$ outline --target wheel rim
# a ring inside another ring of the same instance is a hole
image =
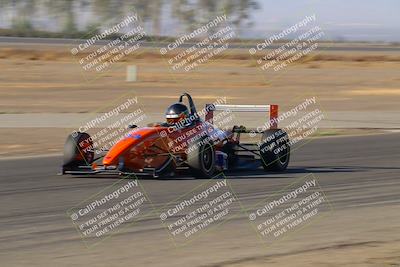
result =
[[[210,145],[206,145],[203,150],[202,153],[202,161],[204,169],[208,172],[210,171],[213,165],[213,151],[211,146]]]

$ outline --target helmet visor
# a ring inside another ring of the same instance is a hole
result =
[[[166,116],[167,122],[167,123],[171,124],[175,124],[177,123],[186,117],[186,116],[184,112],[180,113],[182,114],[176,115],[177,114],[172,115],[168,115]]]

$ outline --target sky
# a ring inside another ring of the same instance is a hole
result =
[[[320,26],[326,34],[326,38],[335,39],[348,40],[352,41],[356,40],[398,42],[400,41],[400,0],[277,0],[273,1],[269,0],[258,0],[261,8],[253,13],[252,17],[254,24],[246,33],[247,37],[261,37],[281,30],[299,21],[303,18],[308,15],[316,14],[316,24]]]
[[[400,0],[255,0],[260,4],[260,9],[251,11],[251,17],[252,25],[244,28],[237,34],[241,37],[248,38],[266,39],[274,33],[278,33],[300,21],[307,16],[316,15],[316,21],[307,27],[319,26],[325,34],[323,38],[331,40],[354,41],[367,41],[400,42]],[[176,30],[180,22],[174,21],[173,17],[166,11],[162,19],[162,34],[172,36],[179,34]],[[49,30],[55,30],[56,24],[50,22],[48,14],[35,14],[32,18],[36,26]],[[14,9],[10,8],[6,10],[0,10],[0,28],[5,27],[10,27],[13,16],[17,16]],[[79,25],[86,25],[89,18],[86,12],[89,10],[77,9],[76,12],[79,13],[76,17]],[[169,0],[165,0],[167,4]],[[307,30],[306,26],[303,30]]]

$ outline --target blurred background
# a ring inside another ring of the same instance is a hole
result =
[[[192,30],[213,18],[218,14],[225,13],[229,18],[237,33],[239,38],[258,38],[262,39],[295,23],[299,17],[315,13],[319,24],[324,27],[326,38],[337,41],[363,41],[400,42],[400,18],[397,14],[400,7],[400,2],[395,0],[376,1],[372,0],[351,0],[344,2],[338,2],[334,0],[265,1],[261,0],[222,0],[218,1],[208,0],[132,0],[126,1],[118,0],[0,0],[0,35],[7,36],[64,37],[74,38],[101,30],[118,21],[126,15],[134,11],[138,13],[147,33],[152,36],[175,36],[187,31]]]

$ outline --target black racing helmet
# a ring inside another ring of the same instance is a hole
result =
[[[166,116],[167,123],[172,124],[174,124],[190,116],[189,111],[185,104],[180,103],[176,103],[172,105],[166,110],[165,116]]]

